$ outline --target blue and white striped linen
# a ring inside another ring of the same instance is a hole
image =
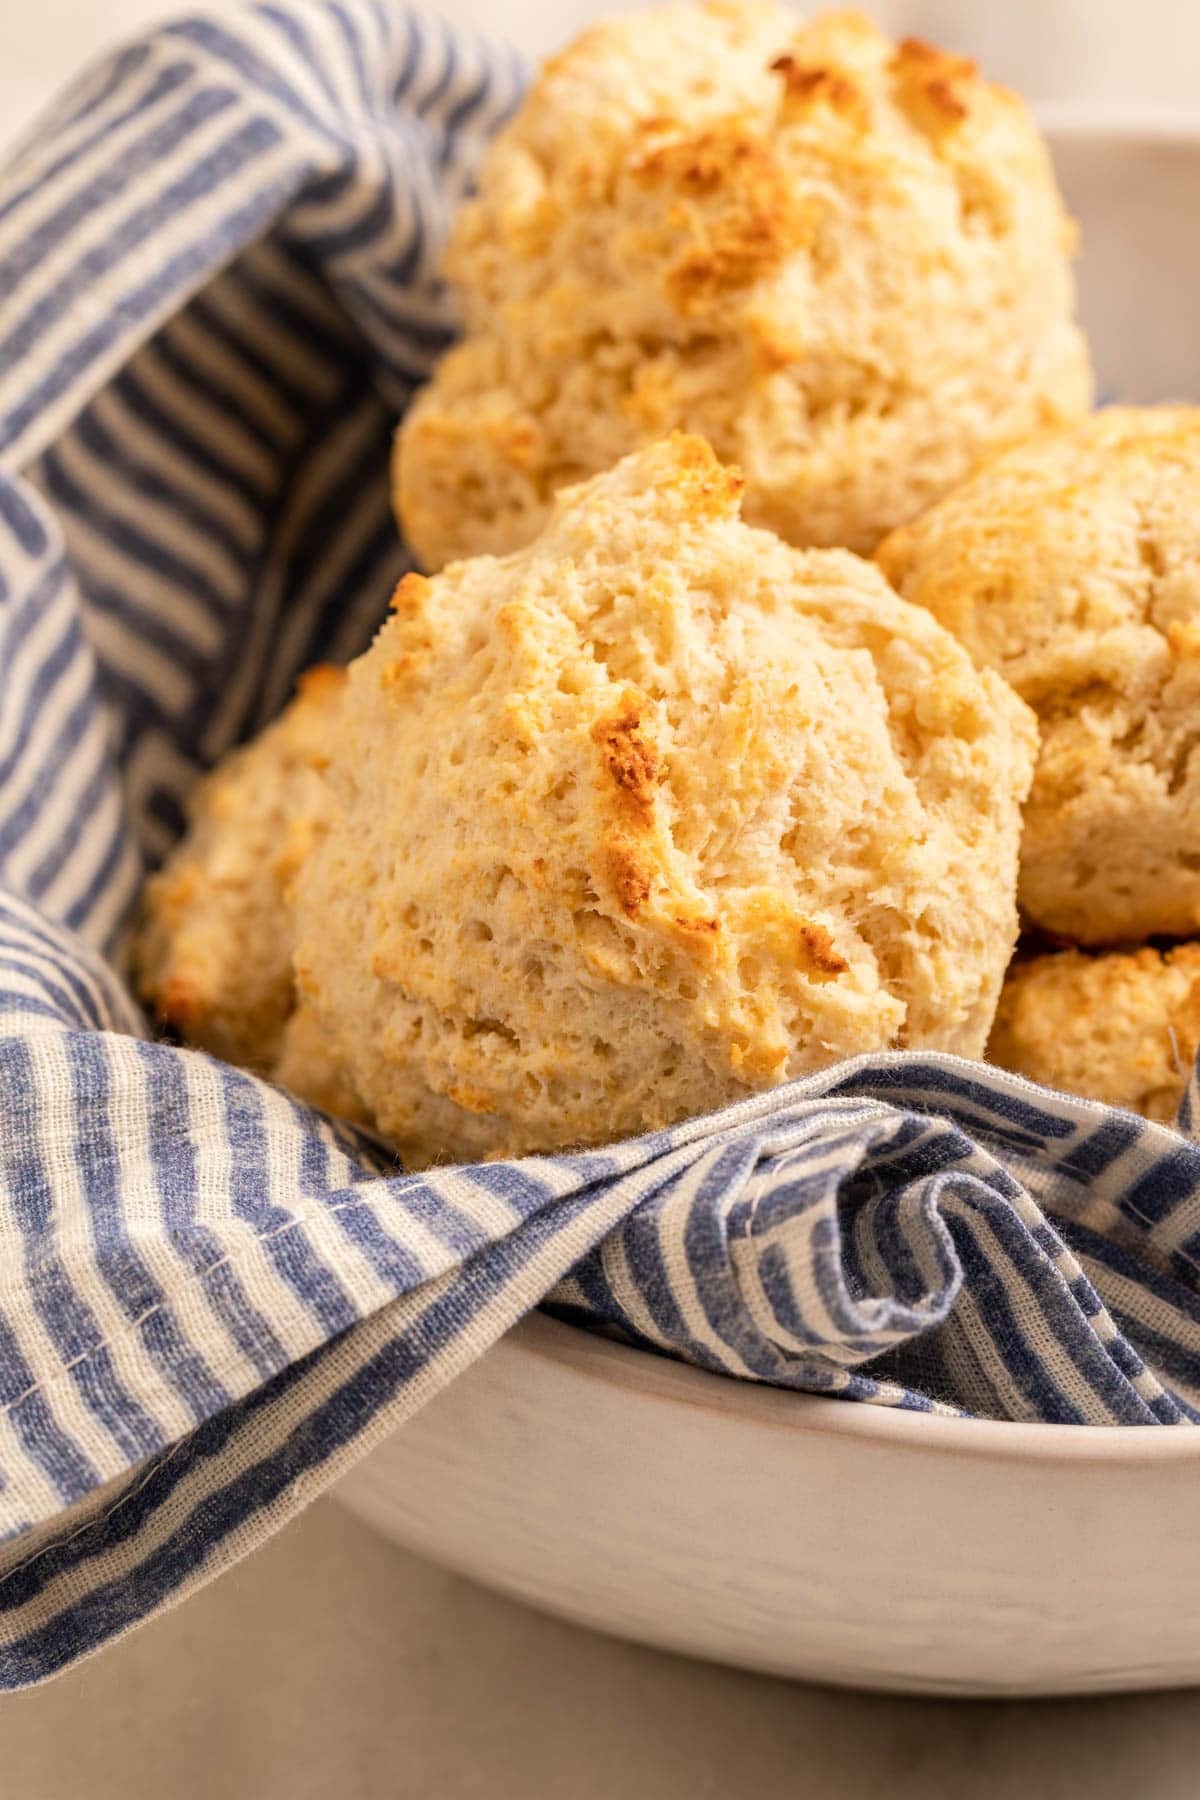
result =
[[[181,798],[199,770],[277,711],[302,666],[363,647],[406,560],[388,517],[386,465],[390,424],[451,333],[433,262],[446,214],[523,79],[515,59],[381,0],[292,0],[169,25],[84,75],[13,157],[0,183],[0,1680],[12,1689],[60,1670],[232,1563],[423,1403],[536,1303],[716,1371],[883,1405],[1077,1423],[1194,1424],[1200,1417],[1200,1149],[1183,1136],[945,1056],[872,1057],[646,1139],[589,1154],[404,1176],[363,1139],[241,1072],[151,1039],[119,976],[122,935],[142,872],[179,830]]]

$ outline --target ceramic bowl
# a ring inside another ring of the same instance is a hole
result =
[[[533,1316],[353,1470],[336,1491],[341,1503],[400,1544],[562,1617],[651,1644],[774,1673],[877,1688],[972,1695],[1064,1694],[1158,1687],[1200,1682],[1200,1432],[1183,1429],[1083,1428],[950,1420],[779,1392],[722,1379]],[[1077,114],[1049,121],[1063,186],[1084,230],[1081,300],[1106,396],[1140,401],[1200,395],[1200,342],[1192,323],[1200,296],[1200,133],[1128,121],[1103,126]]]

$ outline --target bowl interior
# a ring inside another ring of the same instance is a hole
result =
[[[1200,126],[1117,117],[1103,122],[1074,110],[1044,117],[1056,166],[1068,205],[1082,229],[1079,275],[1081,315],[1093,349],[1101,398],[1140,403],[1197,398],[1200,394],[1200,349],[1195,329],[1195,311],[1200,288],[1200,235],[1191,228],[1200,194]]]

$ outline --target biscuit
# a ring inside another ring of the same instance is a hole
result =
[[[320,769],[344,683],[344,671],[321,665],[301,677],[300,692],[280,718],[250,743],[234,751],[192,792],[187,833],[163,868],[146,884],[143,916],[134,954],[140,995],[160,1023],[170,1026],[189,1042],[226,1060],[266,1074],[273,1072],[294,1005],[291,917],[287,896],[296,871],[323,822],[323,792]]]
[[[897,47],[860,15],[826,15],[806,25],[782,5],[717,0],[638,13],[596,26],[544,67],[521,110],[484,158],[478,195],[460,211],[444,265],[462,295],[466,333],[411,408],[398,437],[394,490],[404,532],[428,569],[476,552],[507,552],[534,537],[558,488],[610,467],[622,455],[679,427],[701,433],[747,475],[746,516],[798,545],[843,545],[865,551],[968,474],[984,452],[1084,412],[1091,401],[1088,351],[1074,322],[1073,239],[1040,134],[1022,103],[961,60],[910,40]]]
[[[297,987],[380,1129],[412,1164],[552,1150],[656,1128],[850,1056],[892,1045],[982,1053],[1014,937],[1019,809],[1031,776],[1037,739],[1030,712],[924,611],[899,602],[875,567],[846,551],[798,551],[739,520],[741,478],[697,438],[678,434],[561,496],[540,539],[512,556],[459,562],[433,579],[407,575],[373,647],[353,665],[328,745],[329,823],[295,878]]]
[[[345,1069],[338,1062],[327,1035],[309,1005],[295,1004],[283,1027],[276,1054],[266,1072],[272,1080],[316,1108],[367,1127],[374,1124]]]
[[[1159,1122],[1173,1122],[1200,1042],[1200,944],[1186,943],[1164,953],[1151,948],[1092,956],[1073,950],[1042,956],[1014,967],[1005,983],[987,1054],[989,1061],[1045,1085],[1134,1111]]]
[[[1038,714],[1043,747],[1025,822],[1020,889],[1022,909],[1039,925],[1079,943],[1097,945],[1160,935],[1186,937],[1200,930],[1200,421],[1200,408],[1154,407],[1104,409],[1087,421],[1011,450],[878,550],[878,562],[904,597],[929,609],[985,665],[1004,675]]]

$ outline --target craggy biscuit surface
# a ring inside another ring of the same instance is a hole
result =
[[[226,1060],[272,1074],[294,1004],[291,916],[288,893],[296,871],[322,826],[324,794],[320,773],[344,682],[344,671],[321,665],[301,678],[300,692],[279,719],[250,743],[234,751],[196,788],[189,804],[189,831],[163,869],[146,883],[144,916],[136,949],[139,988],[156,1017],[194,1044]]]
[[[484,159],[478,195],[461,209],[445,263],[464,300],[466,335],[410,410],[397,441],[396,496],[404,530],[428,569],[479,551],[507,551],[533,538],[558,487],[609,467],[625,453],[678,427],[699,432],[747,474],[746,516],[796,543],[867,548],[967,475],[983,452],[1085,411],[1091,395],[1087,350],[1073,319],[1072,236],[1038,129],[1017,97],[982,80],[971,64],[911,40],[896,46],[858,14],[829,14],[806,24],[777,4],[718,0],[664,7],[595,26],[544,67],[521,110]]]
[[[1200,930],[1200,420],[1200,408],[1152,407],[1103,409],[1087,421],[1009,451],[879,549],[878,561],[901,594],[928,609],[963,642],[977,662],[1002,673],[1038,713],[1043,747],[1024,826],[1020,903],[1034,921],[1079,943],[1098,944],[1162,935],[1185,937]]]
[[[927,612],[901,604],[872,565],[845,551],[797,551],[739,520],[741,479],[695,437],[676,435],[561,496],[541,538],[515,555],[457,563],[434,579],[406,576],[375,644],[352,666],[329,746],[329,824],[295,878],[297,986],[380,1128],[411,1162],[517,1153],[606,1140],[667,1123],[860,1052],[894,1044],[981,1053],[1014,937],[1018,817],[1036,753],[1033,717],[1000,679],[980,671]]]
[[[1095,956],[1075,951],[1056,952],[1015,966],[1006,980],[988,1049],[988,1060],[1045,1085],[1135,1111],[1160,1122],[1173,1122],[1200,1042],[1200,944],[1186,943],[1164,953],[1150,947]]]

